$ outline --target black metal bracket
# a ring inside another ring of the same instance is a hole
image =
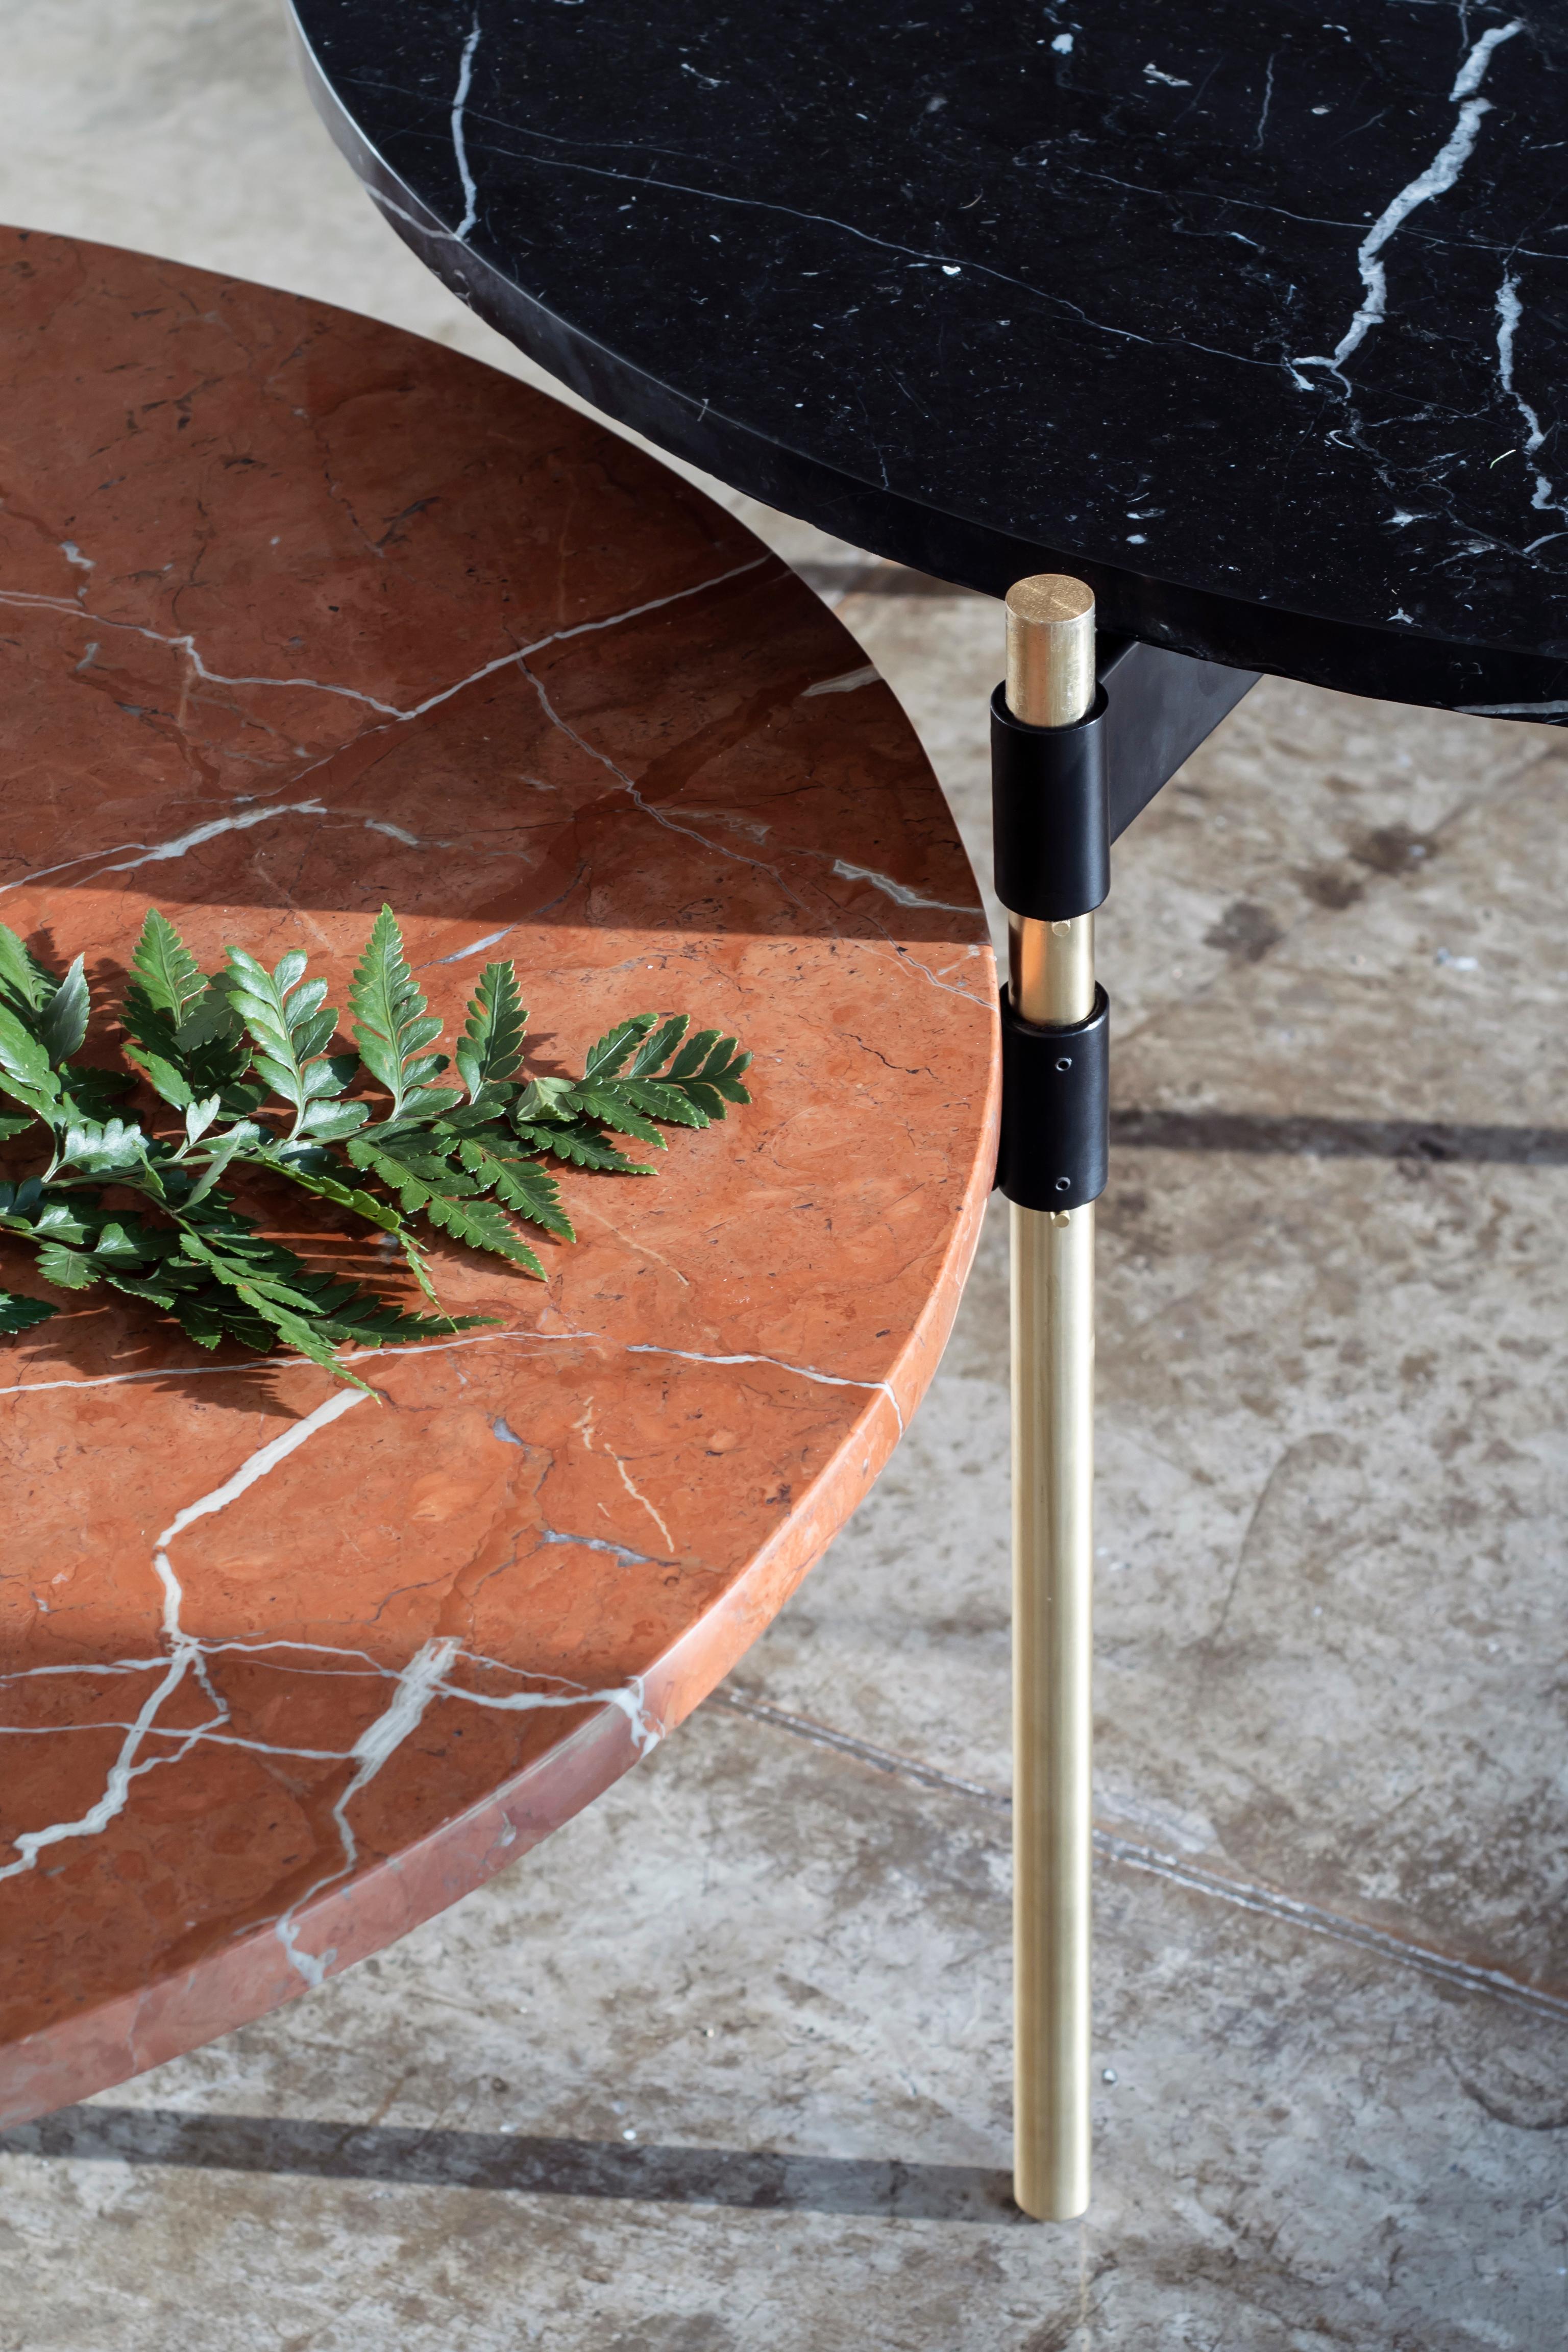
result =
[[[1110,700],[1102,687],[1089,715],[1075,724],[1053,730],[1028,725],[1013,716],[998,684],[991,706],[994,885],[1004,906],[1019,916],[1047,921],[1068,919],[1099,908],[1109,892],[1110,844],[1107,743]]]
[[[1100,638],[1096,701],[1082,721],[1058,729],[1031,727],[1012,715],[999,685],[991,704],[995,887],[1004,907],[1018,917],[1050,922],[1069,920],[1097,909],[1110,891],[1110,846],[1256,681],[1256,676],[1125,638]],[[1100,988],[1089,1020],[1071,1027],[1038,1027],[1019,1019],[1002,990],[1003,1085],[1002,1128],[996,1181],[1010,1201],[1036,1210],[1077,1208],[1099,1197],[1108,1179],[1109,1003]]]
[[[1103,989],[1097,989],[1094,1013],[1077,1025],[1047,1028],[1026,1024],[1015,1014],[1005,986],[1001,992],[1004,1111],[996,1181],[1009,1200],[1036,1210],[1070,1210],[1099,1198],[1107,1181],[1109,1138],[1109,1003]]]

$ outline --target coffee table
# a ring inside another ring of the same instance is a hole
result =
[[[99,1288],[0,1353],[0,1436],[9,1507],[0,1687],[0,2119],[14,2123],[106,2086],[306,1990],[456,1899],[588,1802],[675,1727],[762,1630],[877,1476],[941,1355],[992,1182],[997,1095],[995,974],[972,876],[929,768],[894,699],[818,600],[730,516],[595,423],[454,353],[320,304],[142,257],[12,230],[0,236],[0,362],[13,487],[0,521],[0,646],[10,751],[0,919],[60,960],[85,950],[100,1004],[113,1005],[145,906],[163,906],[209,966],[232,938],[269,960],[303,945],[341,992],[375,908],[390,901],[447,1035],[484,961],[517,958],[542,1067],[565,1066],[615,1017],[668,1006],[742,1038],[753,1053],[752,1105],[700,1136],[677,1133],[654,1181],[566,1175],[579,1245],[544,1248],[545,1284],[455,1248],[437,1254],[443,1303],[498,1327],[354,1360],[379,1403],[301,1360],[204,1355],[132,1299]],[[345,1252],[342,1232],[288,1201],[279,1230]],[[0,1286],[40,1290],[29,1255],[4,1248]]]
[[[1014,1206],[1019,2200],[1031,2212],[1068,2218],[1088,2201],[1088,1713],[1092,1212],[1104,1168],[1105,1024],[1090,929],[1112,838],[1259,669],[1411,703],[1547,721],[1568,719],[1568,489],[1552,402],[1568,349],[1559,199],[1568,13],[1373,5],[1343,23],[1287,0],[1180,10],[1118,0],[1089,12],[990,0],[924,16],[814,0],[745,24],[690,0],[654,12],[617,0],[505,11],[488,0],[292,0],[306,73],[326,121],[391,224],[467,301],[582,394],[723,479],[874,551],[1010,601],[1008,679],[996,702],[1000,894],[1013,919],[1002,1171]]]

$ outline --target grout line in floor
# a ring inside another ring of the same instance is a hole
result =
[[[1161,1852],[1101,1823],[1093,1830],[1095,1851],[1105,1862],[1155,1876],[1182,1889],[1352,1947],[1427,1976],[1458,1992],[1496,2000],[1556,2023],[1568,2022],[1568,1996],[1535,1986],[1502,1969],[1469,1962],[1383,1928]],[[814,1745],[845,1754],[904,1782],[959,1795],[1011,1816],[1011,1798],[1006,1792],[920,1761],[747,1694],[720,1688],[707,1702]]]

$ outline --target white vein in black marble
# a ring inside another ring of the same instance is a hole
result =
[[[994,593],[1026,570],[1067,565],[1097,587],[1103,624],[1215,659],[1459,709],[1557,719],[1568,698],[1568,548],[1553,394],[1568,364],[1568,0],[1520,13],[1488,0],[1373,0],[1342,23],[1293,0],[1109,0],[1090,13],[999,0],[912,17],[886,0],[815,0],[741,20],[685,0],[651,11],[628,0],[293,0],[320,103],[391,222],[471,305],[596,404],[723,478],[879,553]]]

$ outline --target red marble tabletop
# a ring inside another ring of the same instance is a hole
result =
[[[584,1805],[680,1720],[746,1648],[868,1490],[926,1385],[948,1331],[990,1180],[996,1097],[994,973],[972,877],[927,764],[893,698],[816,598],[726,512],[592,421],[441,348],[311,302],[155,260],[43,236],[0,235],[0,704],[5,741],[0,919],[59,961],[81,951],[107,1015],[146,906],[162,905],[209,969],[231,938],[268,961],[302,946],[341,992],[376,908],[390,901],[447,1034],[486,959],[517,958],[540,1068],[562,1067],[626,1012],[683,1010],[752,1048],[753,1105],[701,1135],[674,1130],[656,1180],[566,1175],[578,1246],[544,1245],[545,1284],[455,1247],[437,1253],[442,1303],[497,1327],[356,1360],[379,1402],[300,1360],[202,1354],[136,1301],[100,1287],[0,1354],[0,1435],[8,1527],[0,1559],[0,2120],[18,2120],[124,2078],[302,1991],[452,1901]],[[280,1203],[279,1233],[363,1244]],[[40,1288],[28,1255],[4,1248],[0,1286]]]

